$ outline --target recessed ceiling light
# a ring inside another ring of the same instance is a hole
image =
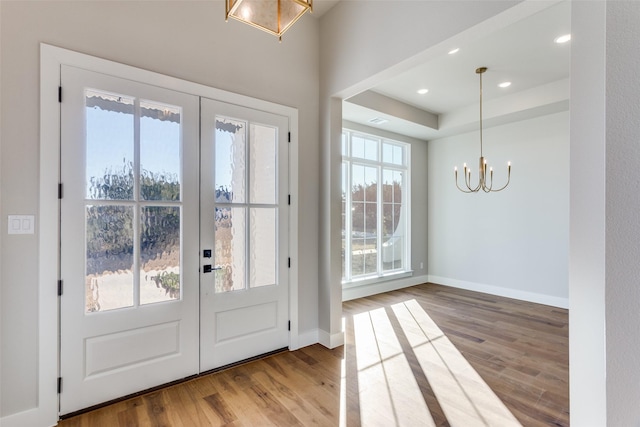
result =
[[[417,92],[418,94],[423,95],[427,93],[428,93],[429,90],[425,88],[421,89],[420,88]]]
[[[571,40],[571,34],[567,34],[560,36],[553,40],[556,42],[554,43],[561,44],[565,43]]]
[[[382,124],[388,122],[388,120],[383,118],[377,117],[374,118],[370,119],[369,118],[368,122],[374,124]]]
[[[457,53],[460,49],[458,48],[456,48],[451,50],[447,53],[451,55]]]
[[[501,88],[506,88],[510,86],[511,84],[511,82],[507,81],[500,83],[497,85]]]

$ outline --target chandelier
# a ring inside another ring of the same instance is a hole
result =
[[[480,78],[480,146],[479,171],[479,180],[477,186],[472,186],[471,181],[471,168],[468,168],[466,163],[464,163],[463,173],[464,175],[464,186],[461,188],[458,183],[458,170],[456,166],[454,170],[456,187],[461,191],[465,193],[475,193],[481,190],[487,193],[492,192],[496,192],[504,190],[508,185],[510,181],[511,162],[508,162],[508,175],[506,184],[500,188],[496,189],[493,189],[493,168],[489,167],[489,174],[487,179],[487,162],[483,155],[482,100],[482,74],[487,71],[487,67],[482,67],[475,69]]]
[[[225,21],[230,17],[265,31],[271,34],[278,36],[281,40],[282,36],[307,10],[312,11],[312,0],[226,0],[226,12]]]

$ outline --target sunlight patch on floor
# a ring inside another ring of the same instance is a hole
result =
[[[362,426],[435,426],[433,420],[407,360],[395,335],[390,320],[383,308],[353,316],[358,378],[360,413]]]
[[[409,300],[402,303],[393,305],[392,309],[413,349],[447,419],[451,426],[522,426],[518,421],[436,324],[415,300]]]

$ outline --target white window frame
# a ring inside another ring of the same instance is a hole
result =
[[[342,288],[349,288],[362,286],[383,281],[397,279],[412,276],[411,261],[411,162],[411,145],[405,142],[345,128],[342,133],[342,161],[343,187],[346,177],[346,203],[347,209],[343,212],[345,224],[344,236],[341,237],[345,242],[345,248],[343,262],[345,274],[342,278]],[[346,255],[351,251],[351,239],[346,239],[347,236],[351,236],[352,224],[351,208],[352,202],[350,189],[352,180],[351,173],[353,164],[373,167],[377,168],[378,182],[382,183],[383,170],[394,170],[403,172],[402,199],[405,230],[403,268],[394,270],[383,271],[382,259],[383,235],[382,231],[383,211],[382,194],[383,188],[382,184],[377,186],[377,249],[377,264],[376,273],[353,277],[351,273],[351,257]],[[369,160],[358,157],[352,157],[352,146],[351,141],[353,136],[377,140],[378,160]],[[405,156],[403,164],[389,163],[383,162],[382,157],[384,143],[401,146],[403,147]]]

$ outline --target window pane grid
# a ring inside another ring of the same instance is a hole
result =
[[[180,299],[181,225],[181,150],[182,146],[181,123],[182,108],[171,105],[92,89],[85,89],[86,146],[85,151],[85,197],[86,284],[85,313],[99,312]]]
[[[410,268],[406,261],[408,253],[407,242],[408,217],[407,180],[408,144],[344,130],[342,136],[342,275],[343,283],[382,276],[391,272],[403,272]]]

